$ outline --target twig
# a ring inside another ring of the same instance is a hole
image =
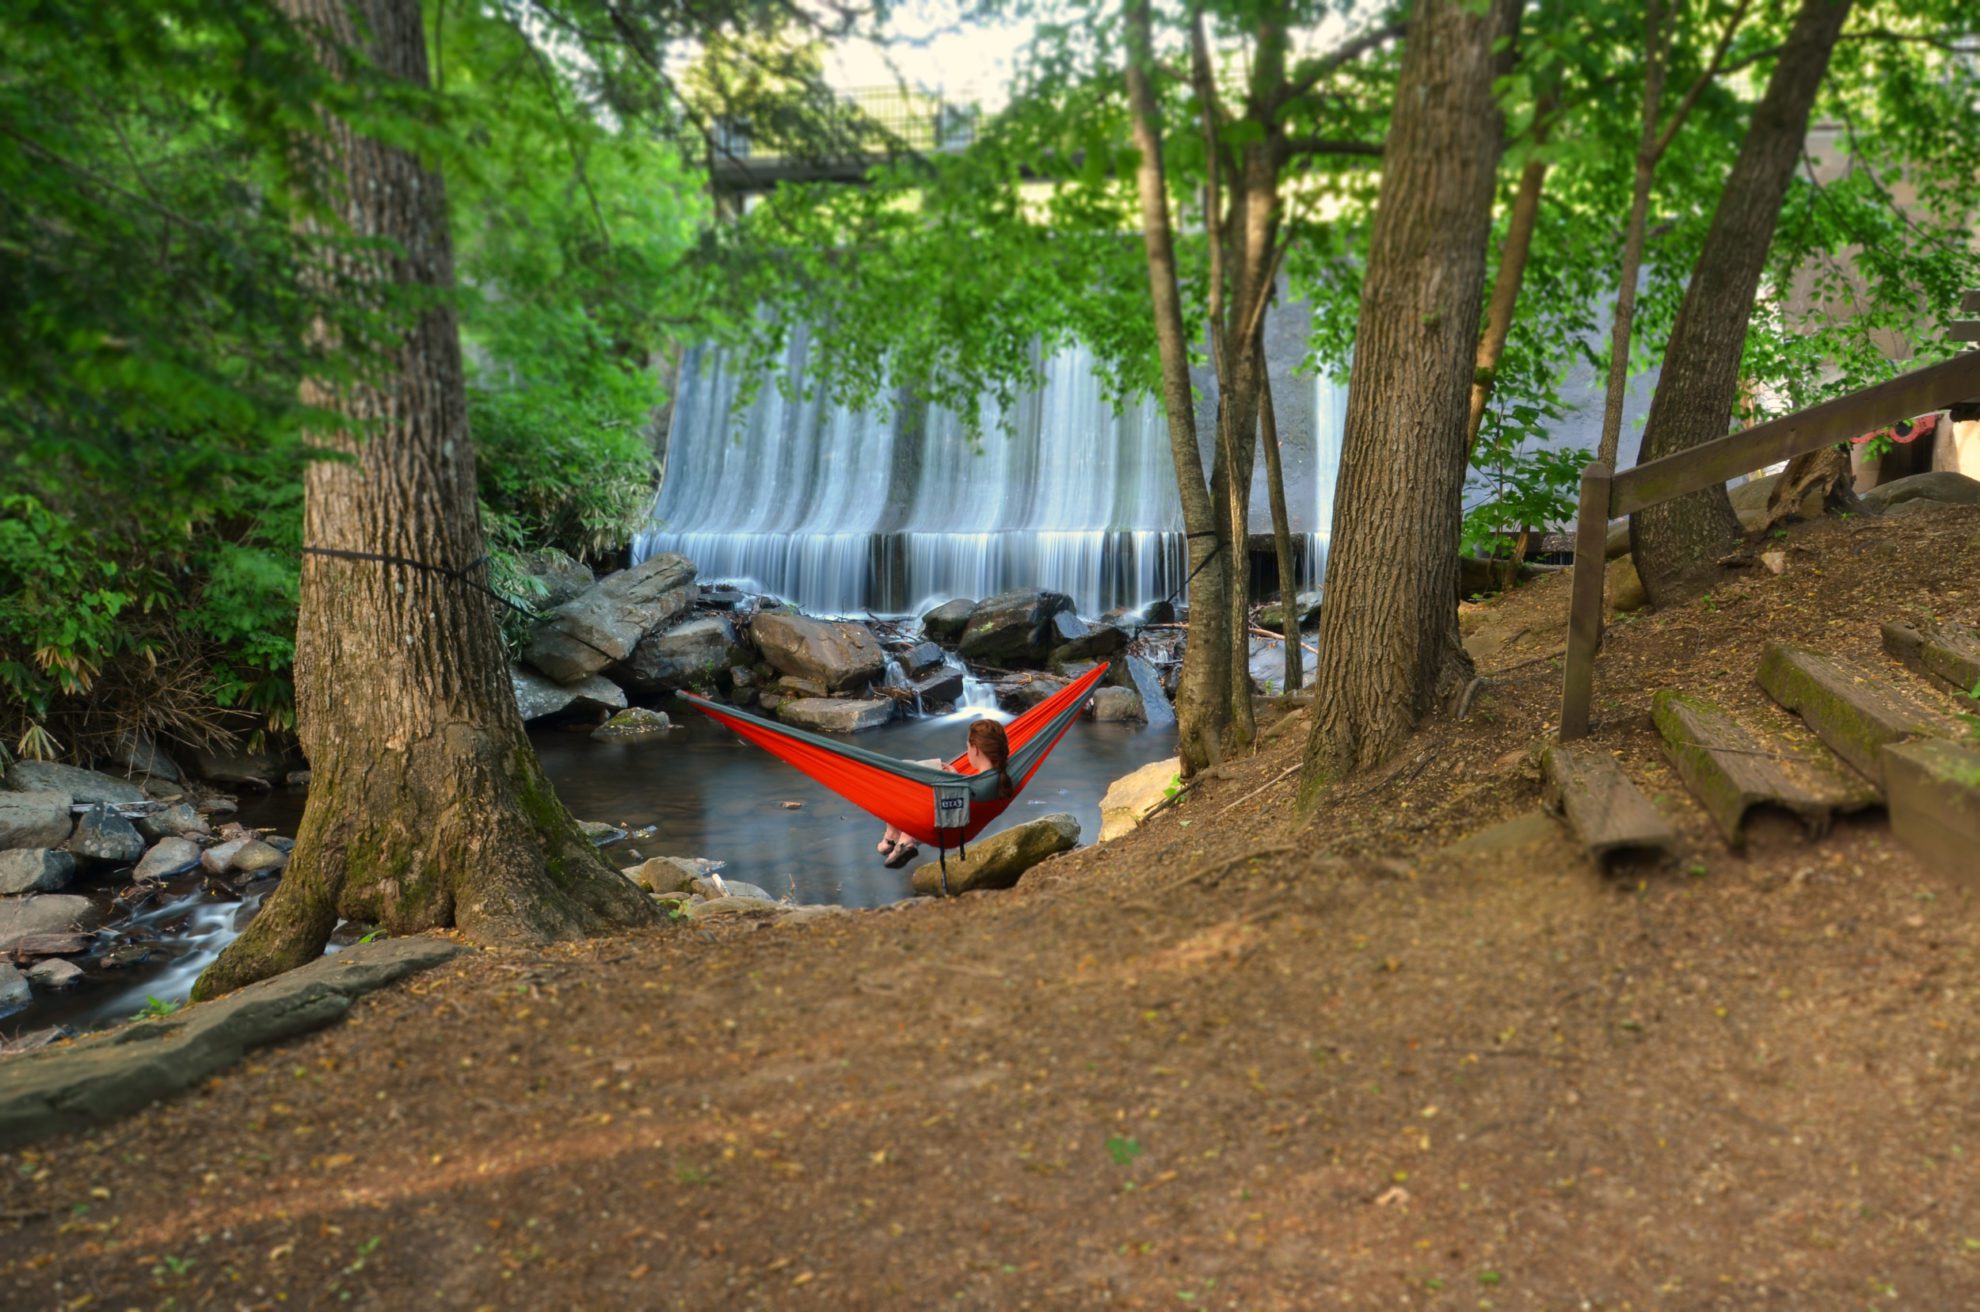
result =
[[[1297,762],[1266,783],[1237,799],[1218,812],[1214,818],[1220,818],[1241,804],[1266,791],[1302,767],[1303,762]]]
[[[1150,900],[1194,882],[1214,876],[1220,876],[1228,870],[1254,860],[1262,860],[1272,856],[1289,855],[1301,849],[1295,844],[1283,844],[1251,851],[1184,874],[1152,889],[1136,900],[1135,904],[1148,904]]]
[[[1253,635],[1281,642],[1285,641],[1283,636],[1253,624],[1249,629]],[[1298,644],[1301,648],[1317,657],[1319,654],[1316,647],[1302,641]]]

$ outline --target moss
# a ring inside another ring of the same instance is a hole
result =
[[[1857,680],[1850,672],[1819,653],[1782,644],[1768,644],[1757,675],[1761,687],[1780,705],[1798,714],[1827,746],[1881,787],[1883,776],[1880,754],[1883,747],[1913,736],[1935,737],[1940,735],[1928,718],[1882,690]]]

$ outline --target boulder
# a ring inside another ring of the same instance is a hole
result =
[[[77,868],[76,858],[68,852],[40,849],[13,849],[0,852],[0,894],[10,895],[57,891],[68,886]]]
[[[1002,889],[1014,886],[1025,872],[1046,858],[1076,846],[1080,833],[1078,821],[1070,814],[1054,813],[970,843],[967,858],[951,853],[946,861],[946,894],[952,896],[983,889]],[[920,866],[912,873],[912,889],[918,896],[942,895],[945,886],[941,861]]]
[[[1126,631],[1113,625],[1100,624],[1090,627],[1085,635],[1058,646],[1050,654],[1047,665],[1054,670],[1064,672],[1063,667],[1076,663],[1103,660],[1113,661],[1128,646],[1130,638]]]
[[[929,639],[938,643],[954,644],[961,638],[976,604],[972,599],[955,599],[938,606],[922,615],[921,622],[923,633]]]
[[[841,733],[853,733],[880,726],[893,718],[897,703],[887,698],[866,699],[812,698],[782,699],[775,708],[777,718],[786,723],[817,731]]]
[[[1104,842],[1120,837],[1135,828],[1152,808],[1164,801],[1179,784],[1180,757],[1173,757],[1152,763],[1114,781],[1107,790],[1100,803],[1102,826],[1099,841]]]
[[[631,881],[655,894],[691,893],[695,881],[704,877],[716,863],[705,862],[700,859],[665,856],[657,856],[622,871]]]
[[[73,827],[70,795],[63,791],[37,791],[33,792],[0,792],[0,849],[58,847],[68,839]]]
[[[1777,473],[1750,480],[1727,489],[1734,511],[1745,531],[1751,533],[1763,532],[1769,518],[1768,502],[1773,489],[1783,476]],[[1825,488],[1815,483],[1809,487],[1788,517],[1809,520],[1819,519],[1823,513],[1826,496]]]
[[[1045,701],[1066,687],[1069,680],[1039,674],[1019,682],[1006,683],[997,687],[996,694],[999,706],[1006,711],[1021,713]]]
[[[717,883],[719,876],[696,878],[689,891],[711,900],[723,897],[742,897],[774,902],[774,898],[765,890],[756,885],[742,881],[722,879]]]
[[[228,872],[233,874],[260,875],[282,868],[288,862],[288,853],[269,843],[256,839],[249,839],[234,853],[228,863]]]
[[[1606,568],[1605,595],[1610,613],[1629,613],[1641,610],[1648,605],[1647,593],[1635,568],[1633,555],[1626,554],[1609,562]]]
[[[1317,619],[1321,601],[1321,592],[1296,592],[1295,602],[1298,625],[1303,629],[1311,626]],[[1276,601],[1259,612],[1258,621],[1260,626],[1277,632],[1283,629],[1283,604]]]
[[[751,897],[727,896],[691,903],[686,906],[686,914],[691,919],[700,920],[738,914],[760,913],[775,915],[780,909],[778,903]]]
[[[285,771],[285,760],[275,753],[216,753],[203,750],[195,753],[194,764],[197,777],[213,782],[243,785],[265,789],[272,788],[274,780],[280,779]]]
[[[157,812],[138,817],[134,823],[140,834],[151,840],[160,840],[170,837],[202,836],[208,832],[206,821],[191,804],[178,803]]]
[[[898,659],[905,677],[911,682],[943,667],[947,658],[943,649],[935,642],[923,641],[913,645],[901,653]]]
[[[575,705],[582,709],[620,710],[627,706],[625,691],[603,675],[588,675],[568,685],[560,684],[526,667],[511,666],[511,680],[521,718],[527,722],[562,711]]]
[[[747,663],[748,653],[740,647],[732,622],[725,617],[710,617],[687,622],[661,632],[654,632],[641,639],[627,659],[612,669],[613,678],[628,688],[642,693],[655,694],[689,688],[709,688],[717,683],[719,674],[734,664]]]
[[[1145,723],[1147,719],[1140,694],[1131,689],[1108,686],[1095,691],[1092,703],[1093,719],[1097,722]]]
[[[153,779],[167,783],[183,783],[186,777],[178,765],[160,749],[149,735],[139,731],[127,729],[119,734],[107,755],[108,759],[123,770],[128,777],[139,779]]]
[[[780,673],[816,681],[832,692],[863,687],[881,679],[885,670],[885,655],[876,638],[865,625],[854,622],[817,620],[788,612],[776,612],[757,615],[751,625],[751,638],[766,660]]]
[[[211,874],[220,875],[226,874],[235,855],[247,846],[251,839],[245,838],[236,838],[204,850],[199,859],[200,866]]]
[[[1172,600],[1161,599],[1142,606],[1139,613],[1143,624],[1168,624],[1176,621],[1177,612]]]
[[[669,623],[692,603],[695,568],[685,557],[663,552],[632,568],[609,576],[553,610],[535,626],[524,652],[525,660],[560,684],[572,684],[627,658],[645,636]]]
[[[591,733],[592,739],[604,741],[647,737],[664,732],[672,727],[671,721],[665,713],[637,707],[620,711]]]
[[[130,821],[100,806],[83,814],[66,846],[68,851],[87,859],[111,865],[125,865],[137,861],[145,851],[145,840]]]
[[[25,792],[56,792],[66,794],[75,804],[133,804],[149,800],[143,789],[133,783],[83,768],[44,761],[15,761],[6,768],[5,783],[8,789]]]
[[[966,660],[1009,666],[1041,665],[1055,648],[1083,635],[1084,626],[1068,634],[1057,621],[1057,616],[1073,610],[1071,599],[1062,593],[1039,591],[1017,591],[997,595],[979,603],[971,613],[958,648]]]
[[[1980,481],[1952,470],[1936,470],[1892,480],[1862,493],[1860,498],[1867,509],[1875,513],[1884,513],[1897,506],[1916,500],[1925,500],[1954,505],[1980,505]]]
[[[525,555],[520,560],[521,573],[541,584],[541,594],[534,604],[538,610],[553,609],[575,599],[594,585],[595,579],[591,568],[557,548],[550,547]]]
[[[88,898],[79,895],[60,893],[0,900],[0,951],[10,949],[23,940],[40,935],[60,933],[82,925],[86,918],[94,919],[94,907]]]
[[[168,836],[160,839],[139,861],[133,873],[135,878],[141,881],[163,879],[182,873],[199,865],[201,852],[197,844],[186,838]]]
[[[960,701],[965,692],[964,675],[959,671],[946,668],[941,668],[925,677],[911,681],[907,687],[925,704],[934,702],[953,703]]]
[[[77,987],[83,980],[84,972],[73,963],[57,958],[51,958],[40,961],[26,970],[25,974],[28,981],[36,990],[47,992],[61,992]]]
[[[1891,518],[1904,518],[1916,515],[1930,514],[1940,510],[1960,508],[1958,503],[1944,501],[1923,497],[1917,497],[1895,504],[1885,514]]]
[[[1116,661],[1106,680],[1112,685],[1119,675],[1120,686],[1133,686],[1140,695],[1144,715],[1150,725],[1167,725],[1175,722],[1176,717],[1161,677],[1148,662],[1133,654],[1128,654]],[[1309,671],[1306,679],[1311,681],[1312,675]]]
[[[31,1001],[32,991],[27,977],[16,966],[0,961],[0,1014],[24,1006]]]
[[[829,691],[822,681],[787,675],[783,675],[774,680],[772,686],[775,691],[793,697],[826,697]]]

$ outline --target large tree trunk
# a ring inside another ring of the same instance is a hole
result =
[[[314,435],[317,446],[340,457],[313,462],[305,481],[305,551],[389,554],[396,563],[310,553],[303,560],[295,669],[299,731],[313,774],[312,786],[288,872],[254,921],[199,980],[193,996],[208,998],[316,958],[338,917],[371,922],[396,935],[455,925],[476,941],[529,943],[650,919],[647,900],[602,861],[553,793],[522,730],[489,598],[446,570],[472,578],[483,553],[455,314],[446,300],[453,280],[443,183],[413,155],[359,135],[333,117],[299,155],[348,233],[377,245],[319,274],[319,289],[353,288],[380,307],[419,298],[403,339],[360,380],[306,383],[304,402],[347,419],[347,427]],[[420,6],[413,0],[285,0],[284,9],[316,37],[326,63],[343,68],[355,52],[389,75],[423,87],[427,76]]]
[[[1126,72],[1134,141],[1140,156],[1137,178],[1167,421],[1191,568],[1186,656],[1176,702],[1181,764],[1186,775],[1221,761],[1226,750],[1232,653],[1227,620],[1230,565],[1235,554],[1219,536],[1219,515],[1203,473],[1194,418],[1194,404],[1162,157],[1159,112],[1149,76],[1154,64],[1148,0],[1126,0]]]
[[[1303,801],[1349,771],[1391,757],[1420,722],[1463,689],[1472,672],[1459,640],[1454,602],[1468,415],[1501,125],[1492,90],[1496,41],[1513,30],[1519,0],[1496,0],[1482,13],[1457,0],[1425,0],[1410,19],[1395,115],[1390,129],[1357,330],[1330,561],[1320,622],[1314,712],[1302,783]]]
[[[1727,435],[1739,392],[1739,370],[1753,302],[1786,191],[1803,148],[1809,114],[1850,5],[1849,0],[1804,0],[1724,189],[1672,332],[1646,427],[1640,460],[1657,459]],[[1741,528],[1723,488],[1713,488],[1647,509],[1631,518],[1630,537],[1637,570],[1652,601],[1661,605],[1681,600],[1709,585],[1718,559],[1740,542]]]

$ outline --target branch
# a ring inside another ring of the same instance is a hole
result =
[[[1876,28],[1840,35],[1838,41],[1867,40],[1883,40],[1923,44],[1952,53],[1971,56],[1980,54],[1980,44],[1961,45],[1958,37],[1972,34],[1960,33],[1928,34],[1901,33],[1885,28]],[[1754,52],[1725,66],[1722,71],[1729,74],[1780,54],[1786,48],[1784,43]]]
[[[1750,7],[1751,0],[1740,0],[1729,20],[1708,64],[1684,95],[1664,131],[1654,145],[1651,155],[1652,162],[1659,160],[1668,148],[1702,92],[1716,77],[1732,42]]]
[[[1380,158],[1385,154],[1386,142],[1368,142],[1351,139],[1327,138],[1316,136],[1286,138],[1285,148],[1288,156],[1323,154],[1331,154]]]
[[[1226,356],[1223,311],[1225,283],[1221,225],[1221,202],[1218,183],[1218,163],[1219,147],[1216,125],[1220,116],[1201,8],[1191,14],[1191,58],[1192,78],[1199,101],[1206,152],[1205,215],[1210,268],[1209,313],[1212,342],[1219,379],[1224,377]]]
[[[1328,54],[1304,61],[1296,65],[1273,107],[1305,95],[1328,75],[1367,52],[1404,35],[1407,22],[1396,19],[1351,39]]]

